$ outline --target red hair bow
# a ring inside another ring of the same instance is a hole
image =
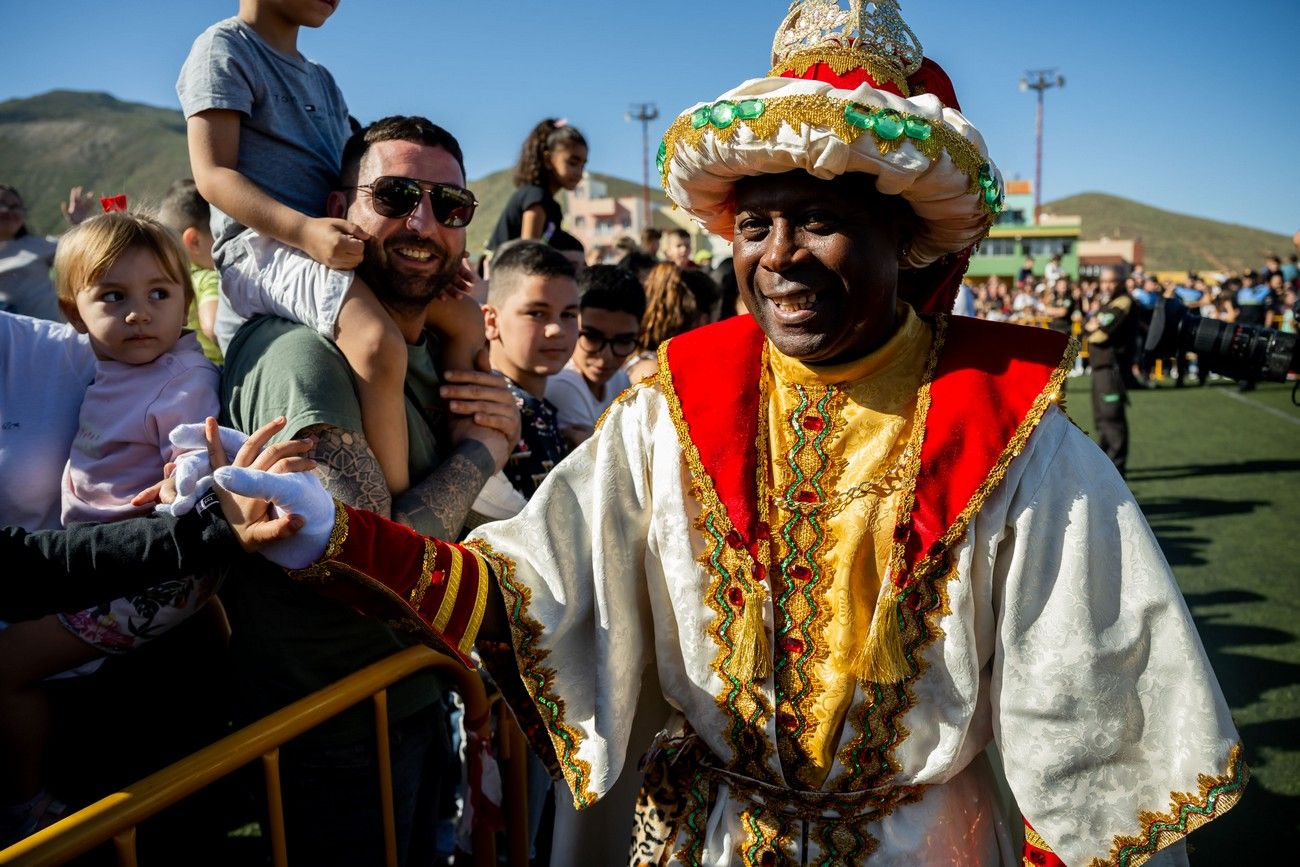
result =
[[[121,212],[126,212],[128,209],[127,197],[123,194],[109,197],[101,197],[100,202],[103,209],[104,213]]]

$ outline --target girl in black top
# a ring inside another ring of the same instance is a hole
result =
[[[554,197],[560,190],[573,190],[581,181],[588,156],[588,146],[582,134],[565,120],[548,118],[537,125],[524,142],[515,174],[516,189],[508,201],[488,242],[488,251],[494,252],[507,242],[518,238],[542,240],[561,252],[574,251],[581,255],[583,248],[581,242],[561,228],[563,213]]]

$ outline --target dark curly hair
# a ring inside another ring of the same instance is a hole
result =
[[[560,146],[574,147],[580,145],[587,148],[586,138],[574,127],[561,119],[547,118],[535,126],[524,141],[514,175],[515,186],[535,185],[549,190],[554,184],[554,178],[546,158],[547,153]]]
[[[18,199],[19,204],[25,207],[25,202],[21,194],[17,188],[7,184],[0,184],[0,191],[8,192]],[[16,232],[14,239],[20,238],[25,236],[29,233],[24,219],[23,223]]]

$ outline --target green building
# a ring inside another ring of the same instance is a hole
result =
[[[1040,278],[1053,255],[1060,255],[1062,271],[1074,281],[1079,277],[1079,243],[1082,222],[1076,217],[1055,217],[1044,213],[1041,223],[1035,224],[1033,218],[1034,205],[1032,181],[1013,180],[1006,182],[1006,205],[997,222],[971,258],[966,278],[977,282],[994,275],[1009,283],[1013,284],[1027,256],[1034,258],[1033,273]]]

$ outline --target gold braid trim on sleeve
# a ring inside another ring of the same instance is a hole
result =
[[[1107,859],[1094,859],[1089,867],[1135,867],[1148,861],[1155,852],[1176,842],[1203,825],[1224,814],[1239,801],[1249,777],[1248,767],[1241,758],[1241,744],[1236,744],[1229,752],[1227,770],[1220,776],[1200,775],[1198,781],[1199,789],[1197,793],[1172,792],[1170,796],[1171,810],[1162,814],[1143,810],[1138,817],[1141,829],[1138,835],[1116,838]]]
[[[335,512],[334,523],[324,553],[317,562],[301,569],[286,571],[293,580],[304,583],[319,583],[329,580],[332,574],[328,564],[337,557],[347,539],[349,530],[348,515],[343,503],[335,499]]]

